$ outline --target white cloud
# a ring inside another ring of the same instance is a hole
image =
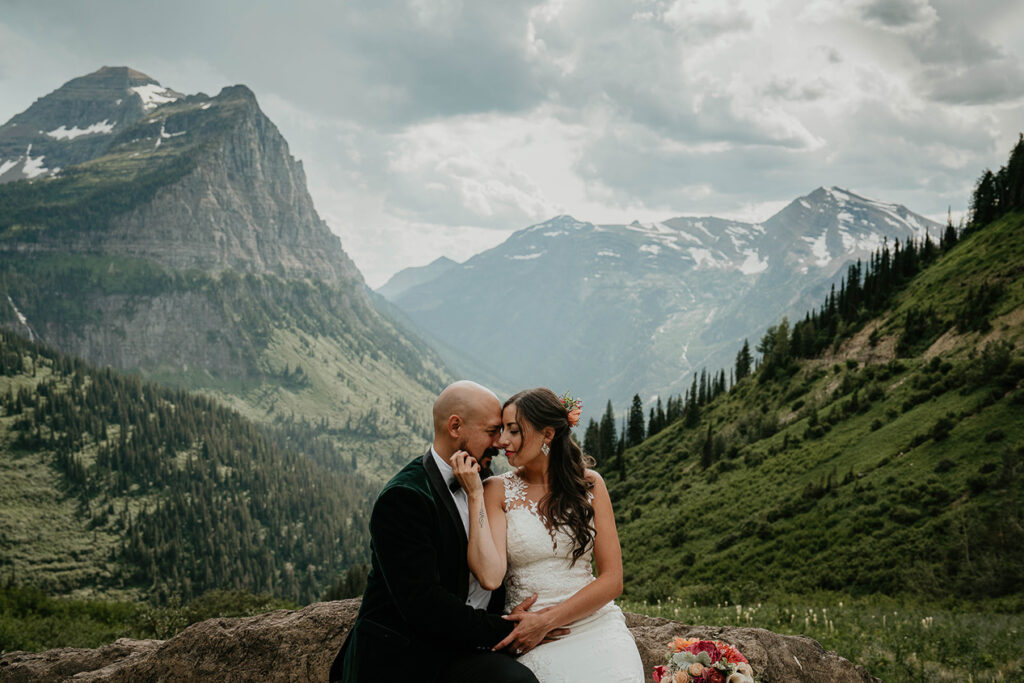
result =
[[[1024,46],[1019,39],[1024,5],[1010,0],[667,0],[510,0],[496,4],[456,0],[358,0],[333,4],[301,0],[288,4],[184,1],[163,20],[161,33],[174,40],[154,39],[145,12],[124,12],[124,1],[8,3],[0,28],[0,119],[6,119],[64,81],[105,64],[131,64],[181,92],[217,92],[224,84],[247,83],[303,161],[314,201],[372,285],[403,266],[422,264],[444,253],[460,260],[523,226],[563,212],[594,223],[652,221],[686,213],[763,220],[780,206],[819,185],[838,185],[933,216],[963,207],[980,170],[1003,163],[1024,119]]]

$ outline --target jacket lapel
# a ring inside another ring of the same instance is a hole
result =
[[[451,493],[446,484],[444,478],[441,474],[430,450],[423,456],[423,463],[436,499],[440,501],[447,511],[458,532],[457,536],[462,540],[464,546],[467,542],[465,528]]]
[[[443,507],[447,510],[452,526],[449,531],[456,539],[458,550],[458,557],[452,559],[458,572],[455,588],[460,599],[464,601],[468,594],[469,572],[466,554],[468,543],[466,531],[452,495],[444,480],[430,450],[428,450],[422,461],[425,470],[436,500],[440,500]]]

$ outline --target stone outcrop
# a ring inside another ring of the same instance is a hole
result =
[[[0,681],[20,682],[49,681],[109,681],[113,682],[191,680],[216,681],[326,681],[329,668],[357,614],[359,599],[318,603],[297,611],[282,610],[247,618],[207,620],[193,625],[167,641],[123,639],[97,650],[64,648],[39,653],[12,652],[0,657]],[[723,640],[737,645],[748,658],[761,683],[862,683],[879,681],[864,670],[832,652],[827,652],[814,640],[800,636],[784,636],[763,629],[684,625],[670,620],[627,614],[627,622],[636,640],[648,676],[655,665],[663,663],[666,645],[675,636],[694,636]],[[382,662],[382,680],[393,677],[384,673],[393,669],[394,662]]]

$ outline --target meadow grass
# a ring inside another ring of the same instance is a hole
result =
[[[978,603],[924,603],[878,595],[855,597],[838,593],[820,593],[805,595],[781,595],[750,605],[731,604],[727,601],[710,605],[694,600],[694,594],[685,592],[655,603],[622,600],[619,604],[626,611],[677,620],[685,624],[757,627],[788,635],[805,635],[819,641],[824,648],[866,668],[873,675],[887,682],[962,681],[1024,681],[1024,598]]]
[[[96,648],[124,637],[138,639],[167,639],[194,623],[211,618],[226,618],[251,616],[279,609],[296,609],[297,603],[265,594],[254,594],[236,590],[215,590],[207,592],[184,605],[155,606],[142,602],[121,600],[81,599],[52,596],[34,587],[0,586],[0,652],[21,651],[41,651],[58,647]]]

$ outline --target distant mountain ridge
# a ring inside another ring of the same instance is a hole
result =
[[[405,268],[394,275],[383,285],[376,290],[380,294],[389,300],[393,300],[409,289],[428,282],[445,273],[458,264],[452,260],[443,256],[424,266]]]
[[[26,334],[29,329],[45,343],[98,364],[136,372],[172,385],[208,391],[249,417],[267,421],[309,421],[335,436],[340,458],[354,457],[376,477],[392,470],[429,437],[429,417],[421,408],[449,378],[443,362],[421,341],[374,307],[361,274],[313,207],[302,168],[247,86],[228,86],[213,98],[202,94],[184,96],[129,68],[106,68],[63,85],[0,128],[0,140],[16,140],[15,151],[28,138],[18,138],[32,121],[33,151],[42,134],[60,168],[0,185],[0,272],[3,278],[0,321]],[[99,115],[114,123],[111,129],[58,140],[44,131],[80,129]]]
[[[494,368],[513,386],[540,384],[571,388],[600,403],[609,398],[622,406],[635,391],[646,397],[681,392],[694,369],[727,367],[744,337],[754,337],[781,315],[801,315],[819,300],[850,262],[866,258],[887,239],[922,239],[929,231],[937,237],[941,226],[898,205],[875,201],[835,187],[820,188],[795,201],[761,224],[710,218],[681,217],[648,224],[596,225],[563,215],[516,232],[500,245],[438,272],[433,278],[391,294],[393,302],[430,333],[479,364]],[[502,310],[498,328],[490,311]],[[392,279],[400,282],[405,271]]]

